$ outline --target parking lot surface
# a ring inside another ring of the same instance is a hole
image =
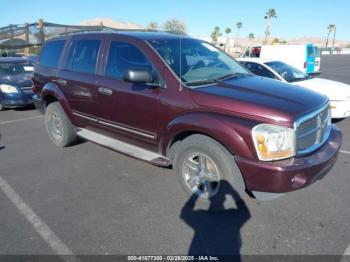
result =
[[[77,145],[62,149],[51,143],[47,135],[42,117],[32,108],[16,110],[7,110],[0,113],[0,132],[2,136],[0,144],[0,254],[67,254],[72,253],[81,255],[94,254],[187,254],[190,250],[200,254],[206,253],[237,254],[306,254],[343,255],[350,242],[350,170],[350,119],[341,121],[335,124],[342,129],[344,138],[342,149],[335,166],[327,176],[306,189],[287,194],[276,200],[267,202],[261,202],[244,197],[245,204],[235,212],[210,214],[189,208],[185,205],[186,199],[178,185],[177,179],[171,169],[159,168],[109,150],[89,142],[83,142]],[[350,56],[322,56],[321,77],[350,83]]]

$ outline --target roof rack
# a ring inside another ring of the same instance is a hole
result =
[[[60,36],[71,35],[82,33],[99,32],[158,32],[174,34],[183,35],[187,35],[187,34],[181,31],[167,31],[151,29],[129,29],[115,28],[103,26],[90,26],[92,27],[87,27],[83,29],[74,31],[61,33],[56,36]]]

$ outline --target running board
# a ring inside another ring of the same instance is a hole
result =
[[[121,141],[95,132],[90,130],[84,129],[78,129],[77,135],[85,139],[106,147],[111,149],[133,157],[149,162],[155,165],[162,166],[168,166],[171,164],[169,159],[163,156],[148,150],[143,149],[141,148]]]

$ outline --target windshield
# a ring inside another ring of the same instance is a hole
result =
[[[265,63],[266,65],[270,67],[275,71],[288,82],[292,82],[301,81],[310,78],[310,76],[295,68],[289,65],[282,62],[276,61],[272,62],[269,62]]]
[[[33,72],[33,65],[31,62],[27,61],[19,62],[0,62],[0,75],[8,75],[12,76],[13,75],[24,74],[28,74]]]
[[[204,41],[193,39],[171,39],[169,40],[152,40],[150,43],[176,74],[188,86],[196,86],[216,82],[231,77],[236,77],[250,74],[246,70],[233,59],[220,50]]]

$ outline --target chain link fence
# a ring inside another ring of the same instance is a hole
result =
[[[58,24],[46,22],[40,19],[37,23],[9,25],[10,26],[0,27],[0,51],[3,56],[11,54],[21,53],[26,54],[36,54],[40,50],[40,46],[47,40],[60,35],[69,33],[90,31],[113,30],[117,30],[112,28],[107,27],[102,24],[98,26],[79,26]]]

